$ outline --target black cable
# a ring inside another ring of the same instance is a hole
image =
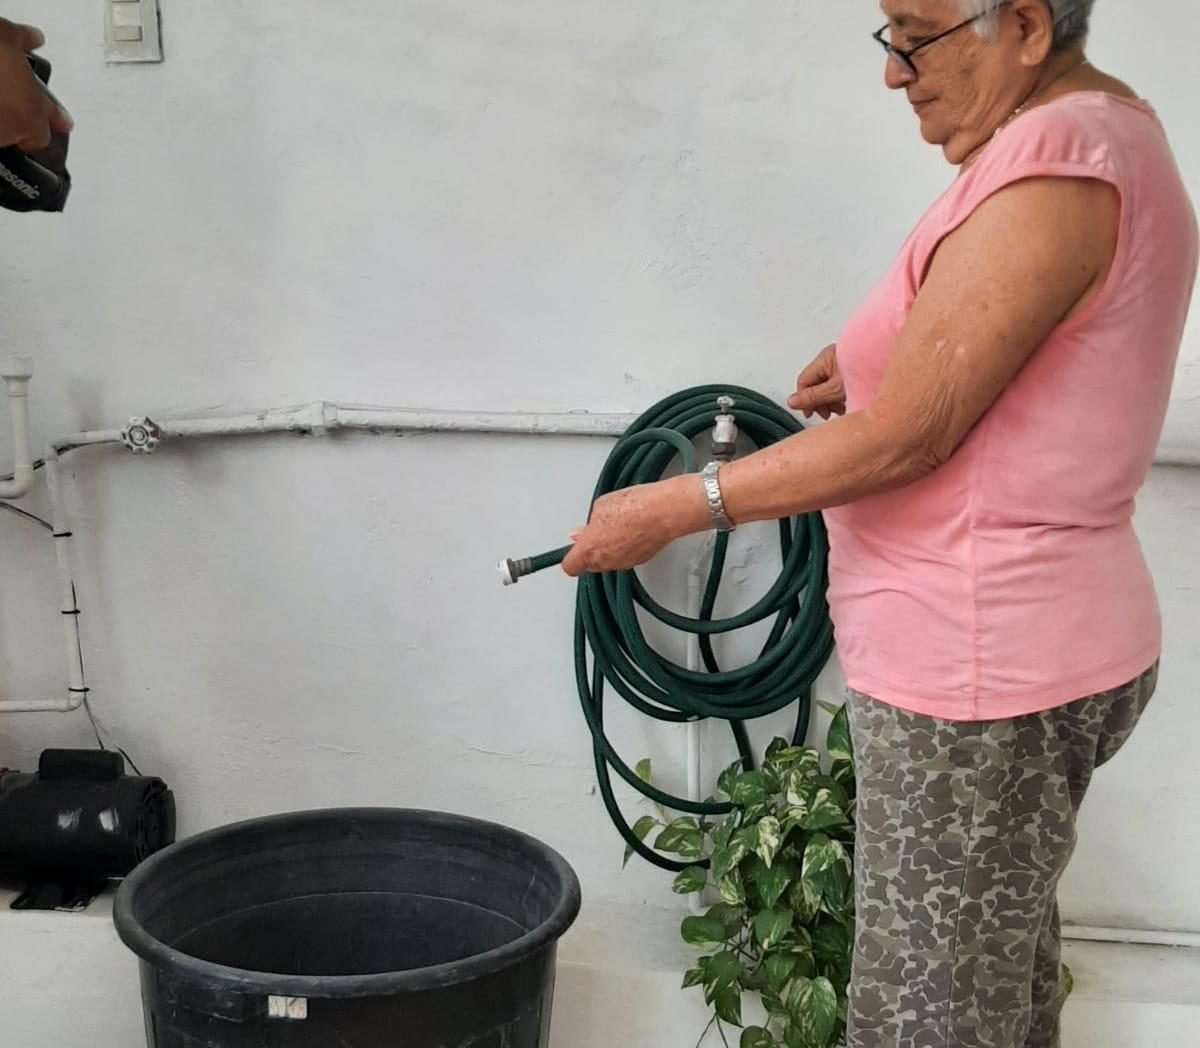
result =
[[[75,586],[72,581],[72,610],[64,613],[72,616],[75,623],[75,637],[81,677],[83,698],[82,704],[91,724],[99,748],[103,750],[107,749],[101,735],[102,726],[92,708],[90,700],[90,690],[86,685],[86,674],[79,622],[80,614]],[[125,759],[136,775],[142,776],[138,766],[124,749],[118,745],[113,744],[113,748]],[[111,733],[104,727],[104,735],[108,736],[111,743]]]
[[[42,518],[20,508],[6,501],[0,501],[0,508],[12,513],[16,514],[33,522],[48,530],[53,534],[54,530],[52,524]]]

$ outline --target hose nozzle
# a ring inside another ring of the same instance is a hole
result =
[[[566,546],[531,557],[521,558],[507,558],[498,564],[497,570],[503,585],[508,586],[516,584],[522,577],[539,572],[562,563],[573,546]]]
[[[506,558],[500,562],[497,569],[503,585],[508,586],[515,585],[523,577],[532,572],[532,558]]]

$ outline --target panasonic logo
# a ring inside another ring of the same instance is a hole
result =
[[[40,192],[37,187],[28,183],[17,175],[6,166],[0,163],[0,177],[14,188],[31,200],[39,199]]]

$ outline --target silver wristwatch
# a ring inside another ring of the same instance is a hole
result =
[[[735,529],[735,525],[726,514],[721,492],[718,475],[722,463],[711,461],[703,469],[701,475],[708,506],[714,529],[721,532],[729,532]]]

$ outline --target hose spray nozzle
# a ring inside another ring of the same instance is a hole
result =
[[[536,556],[521,558],[507,558],[498,564],[498,573],[504,586],[515,585],[522,577],[539,572],[562,563],[573,546],[565,546]]]

